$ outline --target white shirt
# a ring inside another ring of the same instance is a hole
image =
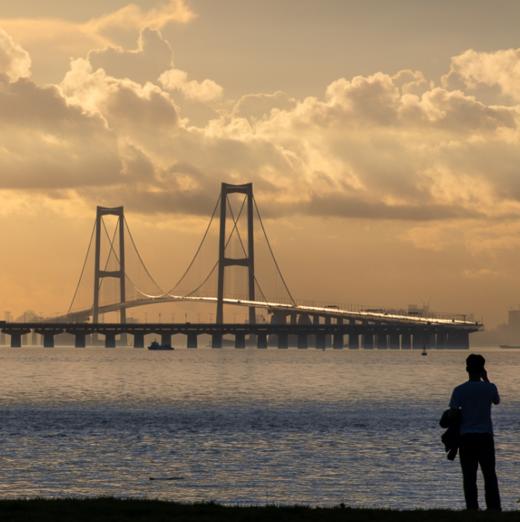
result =
[[[468,381],[454,388],[449,405],[452,408],[461,409],[461,420],[460,433],[493,433],[493,429],[491,417],[491,405],[500,403],[500,399],[497,388],[495,384],[482,381]]]

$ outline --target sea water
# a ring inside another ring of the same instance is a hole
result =
[[[465,351],[433,350],[425,357],[418,351],[306,349],[177,349],[172,352],[154,352],[130,348],[24,348],[0,348],[0,498],[106,496],[152,498],[179,501],[214,501],[232,504],[294,504],[397,508],[460,508],[464,506],[459,463],[447,461],[440,439],[439,419],[448,402],[452,388],[465,380]],[[490,379],[498,384],[503,403],[494,409],[499,481],[505,509],[515,509],[520,495],[520,395],[520,350],[484,350]]]

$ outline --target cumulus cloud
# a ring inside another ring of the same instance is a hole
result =
[[[89,112],[98,114],[106,120],[109,127],[116,129],[126,128],[130,130],[158,129],[166,127],[171,129],[175,128],[177,121],[177,112],[173,103],[167,94],[157,86],[148,82],[143,85],[128,79],[122,79],[111,77],[102,69],[93,70],[89,62],[83,58],[71,61],[71,68],[60,85],[61,89],[69,103],[77,105]]]
[[[209,79],[205,79],[201,81],[189,80],[187,72],[173,68],[162,73],[159,79],[159,81],[164,88],[170,91],[179,91],[188,99],[204,103],[212,102],[222,97],[223,92],[223,88],[213,80]]]
[[[19,45],[13,41],[10,35],[0,28],[0,73],[6,75],[9,79],[13,81],[30,76],[31,60],[28,52]]]
[[[192,124],[172,96],[180,92],[185,98],[209,105],[223,97],[222,88],[211,80],[196,81],[173,65],[172,48],[157,29],[144,29],[136,47],[105,47],[70,62],[70,69],[58,86],[42,87],[13,73],[0,83],[0,103],[6,135],[0,154],[3,188],[64,191],[91,203],[122,203],[141,213],[174,213],[203,215],[211,210],[221,180],[232,182],[253,181],[265,214],[272,216],[300,215],[444,223],[518,219],[520,212],[518,126],[519,108],[511,97],[511,103],[487,103],[468,90],[473,77],[490,82],[485,73],[475,70],[466,76],[467,89],[427,80],[420,71],[407,70],[336,79],[325,88],[322,96],[295,99],[281,92],[248,94],[237,100],[221,100],[217,113],[198,125]],[[432,248],[441,238],[433,233],[410,232],[406,239]],[[19,49],[8,39],[6,49]]]
[[[501,92],[516,102],[520,102],[520,49],[506,49],[493,52],[480,52],[470,49],[451,59],[450,70],[442,79],[446,86],[452,83],[459,83],[471,89],[476,89],[481,86],[497,87]]]
[[[64,190],[87,186],[102,186],[120,181],[122,166],[115,135],[107,129],[100,117],[87,115],[78,108],[70,106],[55,87],[40,87],[25,78],[11,83],[4,77],[0,81],[0,110],[2,114],[2,145],[0,149],[0,189],[18,189],[43,192]]]
[[[118,46],[130,47],[145,29],[159,30],[172,23],[186,24],[196,16],[184,0],[164,0],[156,7],[146,8],[130,3],[117,10],[83,21],[73,21],[63,18],[0,18],[0,27],[5,30],[31,54],[34,75],[48,82],[58,82],[67,68],[70,58],[84,57],[92,50]]]

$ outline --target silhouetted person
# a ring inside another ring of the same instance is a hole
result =
[[[469,375],[469,380],[453,389],[449,407],[460,411],[460,444],[459,449],[463,478],[463,482],[466,505],[468,510],[478,510],[477,471],[479,464],[484,478],[486,503],[488,510],[501,510],[501,505],[495,466],[495,453],[493,431],[491,416],[491,404],[499,404],[500,398],[496,385],[488,381],[484,356],[472,354],[466,358],[466,369]]]

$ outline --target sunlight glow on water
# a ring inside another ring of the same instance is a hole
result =
[[[327,350],[179,349],[171,353],[132,349],[4,348],[0,350],[2,377],[0,381],[0,497],[41,496],[53,497],[107,495],[188,501],[211,500],[230,503],[294,503],[403,508],[463,508],[463,499],[459,465],[445,460],[437,421],[447,404],[452,388],[464,380],[464,351],[432,351],[427,358],[416,352]],[[515,509],[520,487],[517,438],[520,425],[518,387],[520,351],[486,351],[490,377],[499,387],[503,401],[494,414],[497,437],[498,470],[504,509]],[[149,481],[149,476],[176,478],[170,481]]]

